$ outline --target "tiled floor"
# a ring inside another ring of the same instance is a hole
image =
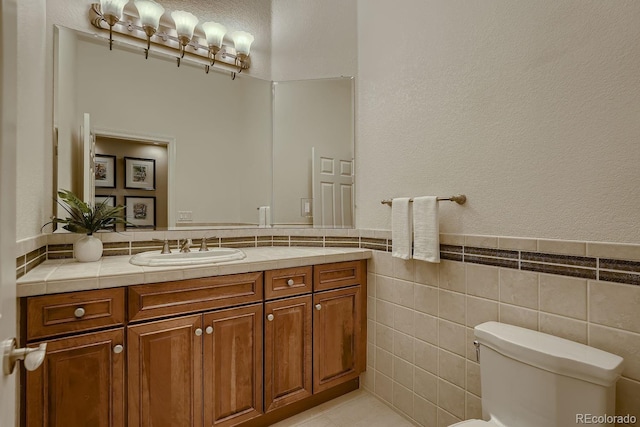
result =
[[[414,425],[408,421],[372,395],[363,389],[354,391],[273,425],[272,427],[370,427],[411,427]]]

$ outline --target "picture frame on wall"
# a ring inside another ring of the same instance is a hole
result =
[[[102,188],[116,188],[116,156],[112,155],[96,154],[94,160],[94,177],[95,187]]]
[[[151,190],[155,190],[156,183],[155,172],[155,159],[150,159],[131,157],[124,157],[125,169],[125,188],[128,189]]]
[[[125,196],[125,219],[131,224],[127,224],[126,228],[154,228],[156,225],[156,197],[132,196]]]

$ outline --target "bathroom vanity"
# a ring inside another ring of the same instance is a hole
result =
[[[157,269],[127,265],[129,257],[112,257],[87,278],[69,280],[86,289],[21,297],[23,338],[29,347],[47,342],[46,362],[38,369],[25,375],[25,414],[26,426],[156,426],[266,426],[357,388],[360,374],[366,367],[366,259],[372,255],[367,249],[328,249],[326,255],[318,256],[320,249],[286,248],[287,258],[272,258],[276,248],[248,248],[247,259],[213,266]],[[69,260],[58,265],[44,264],[31,281],[25,275],[24,289],[61,290],[51,279],[84,267]],[[100,289],[100,284],[112,283],[137,280],[141,283]],[[124,275],[105,274],[116,271],[117,258],[121,258]],[[38,288],[38,274],[45,277],[43,288]]]

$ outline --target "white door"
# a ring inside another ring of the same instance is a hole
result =
[[[82,170],[83,178],[82,199],[87,203],[94,204],[95,192],[95,174],[94,170],[95,164],[95,138],[91,126],[89,113],[84,113],[83,118],[83,125],[81,130],[81,134],[83,139]]]
[[[17,98],[17,21],[17,0],[1,0],[0,5],[0,200],[0,267],[0,342],[16,336],[16,295],[15,280],[16,202],[16,131],[17,119],[15,106]],[[10,427],[16,425],[16,388],[17,374],[5,375],[0,369],[0,425]]]
[[[314,146],[312,152],[312,172],[313,224],[314,228],[347,228],[353,226],[353,159],[341,159],[328,153],[318,152]]]

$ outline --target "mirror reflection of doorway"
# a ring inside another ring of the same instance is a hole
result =
[[[96,135],[94,173],[95,171],[95,199],[96,203],[104,202],[109,204],[126,206],[126,219],[141,228],[168,228],[168,153],[166,144],[130,140],[123,138],[106,137],[100,134]]]

